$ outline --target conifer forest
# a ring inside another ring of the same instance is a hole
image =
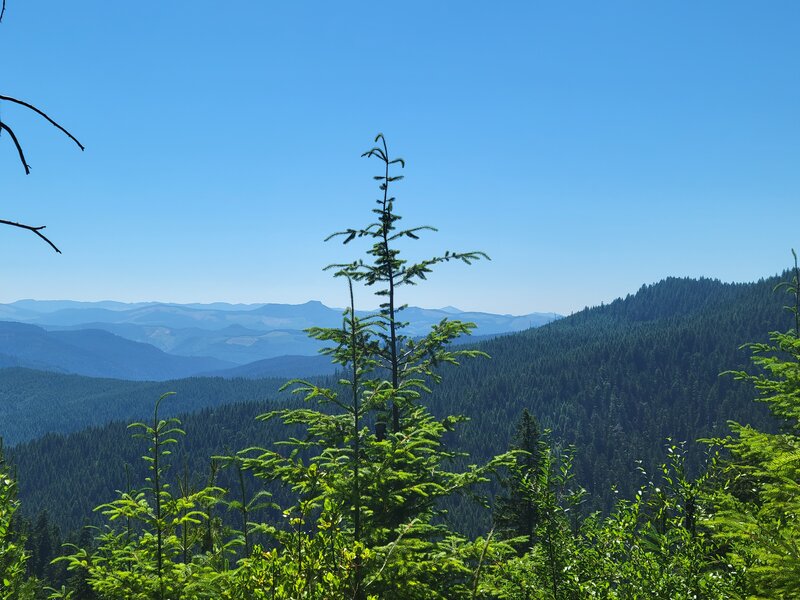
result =
[[[726,283],[706,277],[668,277],[618,299],[519,331],[489,336],[455,311],[419,333],[409,316],[418,294],[440,273],[491,267],[492,248],[479,239],[429,255],[417,249],[447,223],[428,223],[425,210],[407,211],[403,195],[406,161],[396,154],[389,133],[378,133],[359,160],[371,168],[376,195],[357,201],[359,218],[350,224],[332,205],[328,246],[350,258],[318,261],[341,294],[336,323],[304,327],[330,369],[291,377],[220,375],[213,368],[161,381],[92,377],[24,361],[0,350],[0,600],[375,600],[800,599],[800,269],[792,241],[785,239],[788,269],[752,283]],[[0,233],[20,232],[15,244],[41,246],[60,254],[64,233],[2,216]],[[9,113],[0,112],[0,145],[17,169],[29,172],[26,139]],[[0,94],[0,109],[13,105],[73,147],[82,143],[37,104]],[[27,335],[27,330],[8,329],[0,338]],[[0,27],[9,27],[7,8],[3,0]],[[231,324],[237,340],[251,334]]]

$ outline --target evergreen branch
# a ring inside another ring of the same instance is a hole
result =
[[[492,260],[486,253],[478,251],[459,253],[447,251],[444,255],[421,261],[421,262],[405,267],[397,273],[398,277],[397,285],[405,284],[416,285],[415,279],[426,280],[427,274],[431,272],[431,267],[437,264],[449,262],[454,260],[461,261],[469,265],[473,262],[481,259]]]
[[[437,228],[430,226],[420,226],[401,231],[389,237],[389,240],[392,241],[402,237],[409,237],[416,240],[420,238],[415,234],[419,231],[427,230],[429,231],[438,232]]]
[[[478,596],[478,588],[482,569],[494,532],[494,528],[492,528],[487,536],[484,546],[482,550],[474,577],[474,582],[472,592],[472,599],[475,600]]]
[[[385,153],[378,147],[374,147],[369,150],[363,153],[360,157],[368,157],[377,156],[386,163],[387,159]]]
[[[347,236],[343,243],[345,245],[357,237],[364,237],[368,236],[375,237],[377,233],[373,230],[380,227],[378,223],[373,223],[362,229],[349,229],[331,234],[324,239],[325,242],[329,241],[334,238],[343,236]]]
[[[399,534],[397,538],[391,543],[383,564],[375,576],[370,581],[366,583],[364,587],[367,588],[378,579],[385,569],[394,550],[405,534],[409,532],[418,521],[418,518],[414,518],[409,522]]]

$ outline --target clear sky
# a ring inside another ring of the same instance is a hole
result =
[[[36,299],[291,302],[318,299],[334,307],[345,304],[344,285],[320,270],[327,263],[351,259],[360,249],[322,241],[330,231],[367,223],[377,190],[371,178],[377,164],[358,157],[384,131],[393,152],[407,160],[406,177],[395,189],[404,224],[434,224],[440,231],[407,248],[411,258],[448,250],[484,249],[494,260],[474,266],[447,265],[402,299],[416,305],[518,313],[541,311],[569,312],[626,294],[667,276],[704,276],[747,282],[788,267],[791,247],[800,247],[800,12],[799,2],[356,2],[178,1],[134,3],[104,0],[9,0],[0,32],[0,93],[33,101],[67,127],[87,146],[83,154],[48,124],[4,102],[0,112],[23,143],[33,173],[25,177],[7,134],[0,135],[0,218],[41,225],[64,252],[59,256],[29,233],[0,227],[0,301]],[[361,292],[360,303],[367,308],[375,301]]]

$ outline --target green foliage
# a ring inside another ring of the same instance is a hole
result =
[[[67,560],[70,570],[83,570],[92,589],[102,597],[148,600],[163,600],[167,598],[217,598],[223,577],[217,573],[224,567],[227,548],[223,545],[200,550],[206,530],[201,524],[210,518],[210,510],[220,499],[223,489],[208,486],[195,491],[183,489],[181,494],[173,494],[166,477],[172,447],[184,433],[177,418],[163,419],[159,417],[160,403],[172,393],[166,393],[156,401],[152,423],[134,423],[130,427],[139,430],[133,437],[145,439],[149,443],[148,453],[142,457],[150,473],[143,489],[122,491],[117,499],[97,508],[111,524],[97,536],[95,551],[75,547],[75,553],[60,560]]]
[[[0,440],[0,600],[15,600],[29,597],[32,591],[31,584],[26,577],[26,562],[28,558],[24,550],[24,541],[16,530],[14,517],[19,505],[16,495],[17,486],[16,481],[9,467],[5,461],[1,437]]]
[[[667,445],[667,462],[662,464],[656,476],[643,486],[632,501],[619,500],[612,515],[593,526],[591,519],[583,527],[587,541],[582,553],[587,581],[585,587],[597,596],[607,585],[610,597],[625,598],[733,598],[740,586],[739,573],[717,559],[720,550],[713,542],[703,523],[709,509],[707,491],[710,474],[715,471],[716,459],[712,456],[705,475],[694,481],[687,477],[685,467],[686,456],[685,443]]]
[[[711,520],[717,539],[726,546],[728,560],[746,573],[745,596],[751,598],[783,598],[800,597],[800,312],[800,271],[795,253],[795,268],[792,280],[781,286],[791,295],[792,303],[788,308],[794,318],[795,328],[785,333],[772,332],[769,343],[749,345],[758,371],[754,374],[743,371],[733,372],[736,379],[751,383],[759,393],[758,400],[767,405],[772,413],[782,421],[783,433],[768,433],[747,425],[731,423],[732,436],[715,441],[730,453],[724,484],[716,495],[717,511]]]
[[[520,534],[508,541],[527,551],[500,568],[499,586],[506,593],[510,593],[506,581],[523,591],[538,590],[549,598],[570,597],[574,574],[570,567],[570,558],[576,554],[577,534],[580,521],[579,510],[586,492],[574,483],[573,460],[574,448],[562,453],[554,452],[549,443],[548,432],[540,436],[530,415],[524,412],[518,426],[519,437],[516,446],[527,446],[530,450],[517,450],[518,459],[513,468],[510,486],[513,494],[500,504],[499,524],[506,522],[505,532]],[[523,568],[525,573],[516,573],[517,568]]]
[[[518,539],[515,544],[521,555],[534,544],[534,533],[540,519],[534,486],[539,477],[542,460],[539,425],[534,416],[524,409],[518,422],[510,447],[515,452],[515,462],[512,466],[508,477],[500,480],[507,493],[497,498],[493,516],[496,528],[500,537]]]
[[[89,429],[66,436],[50,434],[32,443],[16,447],[8,452],[19,472],[19,493],[24,516],[33,520],[37,517],[36,511],[46,508],[52,521],[60,526],[66,537],[86,525],[100,526],[105,523],[105,517],[92,509],[116,496],[117,490],[128,490],[131,482],[144,481],[150,474],[147,463],[141,459],[141,440],[132,437],[126,423],[113,423],[104,427]],[[255,444],[265,444],[286,434],[281,423],[266,424],[255,421],[255,417],[275,406],[270,402],[231,403],[223,408],[207,409],[181,415],[181,428],[187,432],[178,445],[171,445],[171,460],[182,476],[186,470],[193,481],[208,480],[209,457],[229,453],[231,448],[239,448]],[[222,469],[216,473],[217,485],[233,490],[240,488],[235,469]],[[161,412],[168,416],[175,414],[166,411],[171,407],[162,403]],[[231,495],[236,499],[241,495],[238,491]],[[224,396],[225,388],[216,390]],[[223,511],[223,515],[236,514]],[[151,400],[149,414],[153,409]],[[183,392],[178,395],[183,401]]]
[[[383,173],[373,177],[378,181],[382,197],[376,200],[377,207],[372,211],[378,218],[363,228],[351,228],[332,234],[328,239],[343,236],[345,245],[357,238],[365,238],[374,242],[367,252],[369,263],[360,258],[350,263],[329,265],[326,269],[336,269],[336,276],[342,276],[352,281],[364,282],[368,287],[378,286],[375,294],[383,299],[377,317],[381,326],[373,328],[371,333],[380,341],[371,348],[373,359],[390,373],[392,431],[401,431],[401,414],[419,398],[420,389],[428,391],[420,377],[428,377],[438,381],[440,376],[432,368],[443,363],[457,364],[457,357],[463,355],[477,356],[474,351],[454,351],[447,348],[447,344],[461,335],[468,334],[474,325],[445,319],[420,341],[416,343],[401,332],[407,324],[398,319],[405,306],[398,303],[396,294],[399,287],[425,281],[435,265],[456,260],[469,264],[476,260],[490,258],[483,252],[457,252],[447,251],[442,255],[410,264],[402,258],[396,244],[404,238],[417,240],[421,231],[437,231],[428,225],[398,230],[397,223],[402,219],[394,210],[395,198],[388,194],[391,183],[401,180],[403,176],[390,174],[391,165],[406,166],[402,158],[391,159],[384,135],[379,133],[374,140],[381,143],[364,153],[361,157],[376,158],[382,163]]]
[[[482,467],[471,466],[460,472],[448,468],[457,455],[446,447],[444,436],[463,419],[450,416],[438,420],[417,401],[430,390],[429,382],[440,382],[439,364],[457,365],[459,358],[479,356],[479,351],[449,348],[450,341],[470,331],[472,325],[445,319],[418,341],[401,334],[405,324],[398,320],[397,288],[426,278],[433,265],[451,260],[471,261],[484,256],[480,253],[451,253],[409,266],[401,257],[394,243],[403,238],[417,239],[417,233],[429,226],[397,231],[394,199],[388,195],[389,184],[401,178],[389,174],[391,164],[404,164],[402,159],[390,159],[383,135],[377,137],[383,148],[373,148],[364,155],[382,160],[385,174],[378,176],[383,198],[378,200],[377,221],[362,229],[345,230],[345,243],[364,236],[375,241],[367,253],[371,260],[330,266],[349,283],[350,303],[341,328],[311,328],[310,336],[334,344],[324,351],[349,375],[333,388],[297,380],[288,384],[315,407],[278,410],[261,416],[262,421],[280,419],[287,425],[300,427],[302,435],[278,443],[277,449],[251,448],[240,454],[241,465],[266,481],[278,481],[294,493],[295,501],[283,510],[285,523],[270,530],[277,550],[243,563],[243,571],[273,569],[269,585],[286,597],[348,597],[415,598],[466,597],[470,572],[460,553],[464,541],[451,533],[442,520],[441,501],[487,480],[488,473],[507,458],[499,458]],[[377,315],[357,318],[352,281],[381,286],[376,293],[385,299]],[[386,432],[385,416],[392,415],[392,431]]]
[[[555,457],[546,446],[542,447],[542,465],[537,480],[530,483],[527,492],[541,514],[534,541],[527,553],[498,563],[490,575],[494,597],[525,600],[583,598],[625,599],[642,598],[667,600],[700,598],[721,599],[734,598],[741,585],[741,573],[718,561],[719,548],[699,523],[707,511],[706,478],[690,482],[685,475],[685,453],[682,444],[667,447],[668,461],[661,465],[659,476],[642,487],[632,500],[619,500],[609,515],[604,517],[597,512],[585,518],[576,516],[575,509],[581,498],[581,490],[570,486],[570,456]]]

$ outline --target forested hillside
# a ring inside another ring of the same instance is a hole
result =
[[[752,401],[752,391],[720,372],[746,367],[750,359],[740,344],[765,339],[767,331],[787,329],[791,320],[782,309],[784,298],[772,290],[780,278],[775,277],[751,284],[724,284],[714,280],[667,279],[605,306],[592,308],[537,329],[482,342],[477,347],[491,357],[466,361],[456,369],[445,369],[444,379],[427,402],[435,414],[464,414],[472,419],[450,441],[476,461],[484,461],[506,449],[519,413],[526,408],[552,433],[557,445],[575,444],[577,481],[591,492],[590,504],[607,508],[613,500],[612,485],[629,498],[641,483],[637,460],[650,472],[663,460],[667,438],[689,441],[726,432],[728,419],[771,428],[767,410]],[[124,464],[137,468],[141,447],[127,432],[125,423],[146,417],[155,397],[170,389],[178,393],[163,409],[169,415],[211,406],[215,407],[183,416],[187,436],[177,460],[198,476],[207,470],[209,456],[283,438],[284,432],[273,422],[266,424],[253,419],[269,405],[262,402],[241,404],[249,400],[275,398],[280,380],[249,380],[194,379],[145,384],[12,370],[2,379],[6,397],[15,389],[19,410],[4,422],[8,425],[25,422],[46,431],[100,416],[124,421],[67,436],[51,435],[12,449],[20,474],[20,490],[25,512],[32,517],[43,508],[68,532],[87,519],[98,520],[90,511],[124,485]],[[71,403],[49,408],[37,403],[37,386],[60,388]],[[464,528],[477,512],[469,504],[460,506],[455,517]],[[702,451],[691,444],[687,463],[696,471],[703,459]],[[83,491],[78,496],[69,492],[77,486]]]
[[[54,432],[67,433],[93,426],[101,426],[112,421],[128,422],[145,418],[151,411],[154,398],[167,391],[175,391],[179,397],[165,408],[166,414],[177,414],[228,403],[266,400],[277,398],[284,379],[251,379],[193,378],[162,382],[139,382],[110,379],[99,379],[18,368],[0,369],[0,419],[6,444],[14,444]]]
[[[139,459],[143,453],[142,442],[132,437],[127,423],[117,422],[67,435],[51,434],[9,450],[8,454],[18,471],[23,512],[34,521],[39,512],[46,510],[50,519],[64,534],[75,531],[87,523],[98,524],[103,518],[92,509],[114,497],[115,490],[126,489],[129,481],[142,481],[147,474],[147,466]],[[264,424],[254,418],[270,409],[270,403],[250,402],[205,409],[182,417],[183,429],[188,433],[179,448],[175,450],[173,477],[188,473],[194,483],[208,479],[212,456],[232,453],[252,445],[265,445],[280,438],[285,433],[276,423]],[[181,400],[179,395],[172,400],[172,407],[165,403],[164,414],[174,413]]]
[[[717,281],[670,278],[604,306],[587,309],[542,328],[485,342],[479,346],[492,358],[466,362],[434,392],[431,409],[445,413],[460,412],[471,417],[460,438],[462,447],[473,456],[486,456],[482,450],[487,444],[495,451],[504,448],[521,409],[528,408],[553,434],[556,441],[577,446],[576,469],[578,480],[607,506],[614,484],[629,497],[639,484],[636,460],[641,460],[649,471],[662,460],[666,438],[689,441],[726,431],[728,419],[769,428],[771,420],[763,407],[752,402],[752,392],[721,372],[745,368],[749,363],[749,351],[740,348],[741,344],[766,340],[768,331],[786,331],[794,321],[782,307],[786,302],[785,295],[773,292],[781,277],[773,277],[753,284],[724,284]],[[696,468],[703,457],[691,451],[688,464]]]

